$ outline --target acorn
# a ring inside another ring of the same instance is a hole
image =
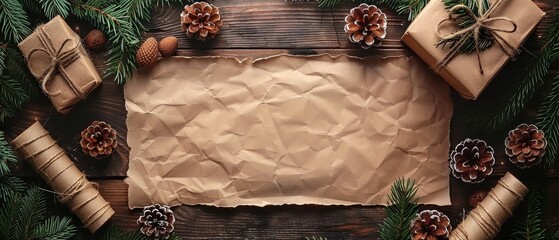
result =
[[[166,37],[162,39],[159,43],[159,50],[162,56],[165,57],[169,57],[173,55],[176,51],[178,47],[178,41],[176,37],[174,37],[170,36],[172,37]]]
[[[158,61],[159,55],[158,44],[155,38],[151,37],[144,41],[138,50],[136,54],[136,60],[139,66],[142,67],[148,67],[152,65]]]
[[[91,50],[97,50],[102,49],[106,42],[106,38],[104,34],[100,30],[96,29],[94,29],[89,32],[86,36],[84,42],[85,47]]]

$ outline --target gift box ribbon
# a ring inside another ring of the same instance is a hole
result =
[[[471,8],[463,4],[459,4],[452,7],[449,11],[449,17],[439,22],[436,27],[435,31],[440,40],[439,42],[456,38],[458,37],[459,41],[451,47],[450,52],[435,65],[435,70],[439,70],[445,66],[459,53],[461,48],[466,44],[469,39],[473,36],[475,49],[477,54],[479,69],[481,74],[483,74],[483,68],[481,63],[479,41],[481,30],[486,30],[497,44],[508,56],[513,56],[517,50],[501,36],[497,32],[511,33],[516,31],[517,26],[510,18],[504,17],[489,17],[502,4],[503,0],[498,0],[490,6],[490,7],[484,14],[483,9],[483,0],[477,0],[479,18]],[[450,34],[444,35],[441,31],[442,27],[449,22],[455,22],[456,18],[452,15],[461,10],[464,11],[475,23],[470,26]],[[512,29],[508,29],[500,27],[495,27],[490,25],[491,22],[502,21],[512,24]]]
[[[44,93],[50,96],[56,96],[60,94],[60,90],[54,93],[48,90],[47,84],[59,73],[70,87],[76,96],[77,96],[81,99],[85,99],[85,94],[79,90],[79,89],[69,78],[65,68],[80,57],[79,53],[80,41],[73,47],[65,51],[63,51],[66,44],[73,43],[72,39],[68,38],[64,41],[58,49],[54,47],[51,40],[45,31],[43,26],[37,27],[37,34],[38,38],[45,48],[32,49],[27,56],[28,62],[32,62],[32,58],[34,54],[41,52],[45,53],[51,57],[51,62],[44,72],[38,78]],[[29,64],[29,67],[32,72],[36,73],[35,69],[33,69],[33,64]]]

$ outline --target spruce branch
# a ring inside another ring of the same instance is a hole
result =
[[[14,197],[16,193],[23,192],[26,188],[26,186],[23,180],[17,177],[11,176],[0,176],[0,203],[4,203],[5,202],[9,199]]]
[[[4,72],[13,79],[19,80],[21,87],[26,93],[30,100],[34,99],[42,94],[36,79],[30,72],[27,66],[19,49],[12,47],[6,48],[7,57],[5,57],[11,61],[6,61],[6,66],[5,64],[6,72]]]
[[[544,133],[548,142],[547,148],[547,152],[544,156],[545,167],[549,167],[553,165],[559,156],[559,74],[554,77],[551,87],[551,90],[545,98],[543,103],[539,109],[538,114],[536,120],[536,124]]]
[[[67,0],[39,0],[39,2],[45,14],[48,18],[53,18],[57,15],[59,15],[65,18],[67,17],[69,12],[70,4]]]
[[[19,82],[16,80],[5,74],[0,75],[0,124],[4,123],[8,118],[15,116],[16,111],[22,108],[24,103],[29,100],[27,93],[23,90]]]
[[[16,239],[31,239],[32,234],[34,229],[38,226],[43,219],[46,211],[46,204],[43,193],[36,186],[32,186],[21,199],[17,207],[19,209],[18,214],[18,218],[13,227],[16,234]]]
[[[19,214],[18,216],[19,210],[19,205],[21,201],[21,195],[18,193],[13,193],[0,207],[0,239],[17,239],[15,235],[17,233],[13,229],[15,223],[16,225],[18,220]]]
[[[382,240],[395,240],[410,239],[410,226],[417,213],[418,209],[416,194],[418,189],[413,180],[407,179],[399,179],[391,186],[391,192],[389,196],[389,203],[390,205],[385,208],[386,217],[381,224],[380,235]]]
[[[77,231],[77,227],[72,224],[71,218],[65,217],[51,216],[33,230],[32,239],[51,240],[63,240],[70,239],[74,236]]]
[[[135,28],[128,13],[128,9],[123,7],[119,4],[111,4],[101,8],[86,4],[91,2],[82,3],[77,1],[71,1],[73,8],[73,14],[80,18],[90,21],[94,25],[102,31],[109,35],[109,41],[111,46],[107,53],[108,58],[106,62],[108,67],[104,74],[105,77],[114,76],[115,81],[120,84],[123,84],[136,68],[135,54],[139,46],[140,31]]]
[[[2,26],[0,26],[0,31],[4,40],[10,43],[15,44],[22,40],[31,33],[30,24],[28,20],[28,17],[24,9],[22,4],[18,1],[12,0],[0,0],[0,23],[2,23]]]
[[[17,158],[14,154],[12,150],[4,136],[4,132],[0,131],[0,177],[6,176],[7,175],[11,173],[11,172],[10,168],[16,164],[17,164]],[[0,196],[2,196],[1,192]]]
[[[531,190],[525,198],[524,202],[518,207],[519,214],[514,216],[513,221],[513,226],[511,238],[513,240],[541,240],[545,239],[545,229],[543,229],[541,225],[542,221],[541,219],[542,211],[541,207],[542,203],[542,189],[537,187]]]

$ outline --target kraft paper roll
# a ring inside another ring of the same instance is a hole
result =
[[[70,208],[72,212],[76,214],[85,226],[93,233],[102,226],[114,213],[114,211],[106,200],[101,196],[94,183],[88,181],[85,176],[68,157],[61,148],[38,121],[36,122],[12,141],[12,145],[17,152],[32,166],[53,189],[58,195],[59,200]]]
[[[475,209],[471,211],[464,221],[450,234],[450,240],[481,240],[492,239],[498,234],[503,223],[511,216],[513,211],[528,192],[528,188],[510,173],[506,173],[498,182],[496,186],[490,191],[485,199],[481,201]]]

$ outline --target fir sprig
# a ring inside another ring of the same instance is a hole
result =
[[[73,13],[78,17],[89,21],[102,31],[109,35],[109,41],[111,46],[107,52],[108,58],[106,62],[108,67],[105,73],[105,77],[114,76],[115,81],[120,84],[125,83],[128,78],[136,68],[135,53],[139,46],[139,40],[140,34],[131,22],[130,16],[128,14],[128,10],[119,4],[110,4],[105,6],[98,0],[84,2],[72,1],[73,9]]]
[[[408,20],[413,20],[426,5],[430,1],[428,0],[369,0],[363,0],[362,2],[374,3],[379,4],[385,4],[396,12],[401,15],[408,15]],[[344,0],[316,0],[318,7],[328,8],[333,7],[337,5]]]
[[[551,86],[551,90],[544,100],[544,101],[538,112],[538,115],[536,120],[537,126],[543,130],[546,137],[548,143],[546,153],[544,156],[545,167],[549,167],[553,165],[559,156],[559,74],[557,74],[553,80]]]
[[[1,177],[8,175],[12,171],[9,169],[17,163],[17,158],[14,154],[11,148],[6,140],[2,131],[0,131],[0,177]],[[0,196],[2,195],[0,192]]]
[[[15,44],[24,39],[27,35],[31,33],[30,23],[29,23],[27,14],[24,9],[22,4],[18,1],[10,0],[0,0],[0,23],[2,23],[2,26],[0,26],[0,31],[2,35],[4,41]]]
[[[39,0],[39,2],[45,14],[48,18],[53,18],[58,15],[63,16],[61,17],[65,18],[68,16],[70,7],[70,3],[66,0]]]
[[[541,240],[546,239],[545,230],[541,225],[542,221],[541,219],[542,211],[541,207],[542,203],[542,188],[531,188],[531,190],[528,194],[524,199],[524,201],[519,208],[513,219],[513,228],[511,236],[511,240]]]
[[[416,194],[418,188],[413,180],[407,179],[399,179],[391,186],[391,192],[389,196],[389,205],[385,209],[386,216],[384,220],[381,224],[380,233],[381,239],[386,240],[395,240],[410,239],[410,224],[417,214],[418,208]]]
[[[23,180],[17,177],[11,176],[0,176],[0,202],[4,202],[5,201],[9,198],[13,197],[16,193],[25,191],[26,186]]]

